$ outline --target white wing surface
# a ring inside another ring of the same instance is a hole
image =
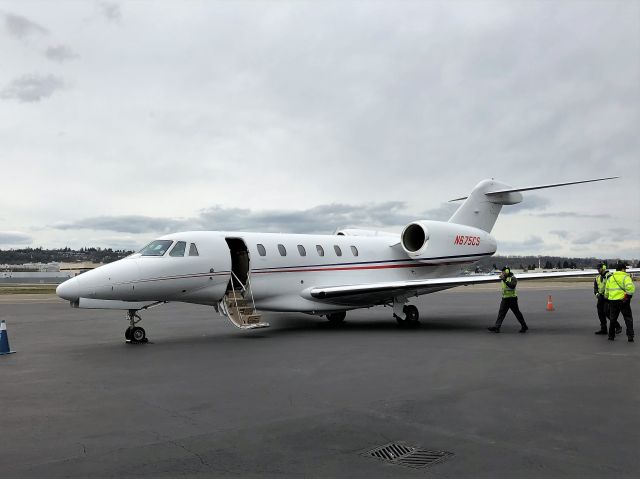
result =
[[[491,275],[472,275],[444,278],[359,284],[336,286],[314,287],[305,291],[304,295],[313,300],[345,305],[358,305],[375,302],[384,303],[397,296],[412,296],[434,292],[458,286],[501,282],[498,274]],[[594,269],[588,270],[542,273],[524,273],[515,275],[518,281],[527,280],[579,277],[595,277],[599,272]],[[640,268],[628,268],[627,273],[640,273]]]

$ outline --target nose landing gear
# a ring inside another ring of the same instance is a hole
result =
[[[125,330],[125,338],[128,344],[136,344],[147,343],[148,341],[145,330],[141,327],[135,325],[143,320],[136,310],[127,310],[127,319],[131,325]]]

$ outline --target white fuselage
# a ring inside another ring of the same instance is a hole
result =
[[[187,252],[182,256],[170,256],[171,247],[161,256],[146,256],[139,253],[80,275],[60,285],[58,295],[73,302],[81,299],[139,302],[175,301],[211,305],[217,304],[225,294],[232,278],[249,282],[257,310],[294,311],[317,313],[379,304],[378,299],[357,306],[315,300],[308,292],[313,287],[318,287],[447,277],[459,275],[469,264],[496,251],[496,242],[488,233],[464,226],[438,222],[429,222],[429,229],[435,232],[425,248],[412,256],[400,245],[400,235],[356,236],[202,231],[169,234],[158,239],[187,243]],[[232,257],[238,244],[246,246],[243,266],[234,263]],[[196,245],[197,255],[188,255],[189,244]]]

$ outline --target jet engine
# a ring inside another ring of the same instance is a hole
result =
[[[426,220],[418,220],[409,224],[403,229],[400,239],[400,245],[407,255],[413,259],[439,263],[450,261],[453,258],[462,258],[467,257],[471,259],[475,256],[485,256],[495,253],[497,246],[495,239],[484,230],[468,226],[445,222]]]

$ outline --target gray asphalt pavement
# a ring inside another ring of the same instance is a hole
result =
[[[211,308],[173,303],[147,312],[143,323],[152,344],[132,346],[124,343],[125,318],[120,312],[69,309],[67,303],[48,296],[0,297],[0,319],[7,320],[12,348],[18,353],[0,358],[0,477],[251,477],[330,477],[545,478],[636,477],[640,433],[640,344],[626,342],[624,335],[614,342],[593,334],[598,325],[590,283],[521,288],[520,305],[532,331],[518,335],[519,326],[510,312],[499,335],[485,330],[494,323],[499,301],[498,288],[464,288],[419,298],[422,326],[417,329],[400,329],[392,319],[389,307],[349,312],[345,324],[334,326],[324,319],[300,314],[265,314],[272,328],[249,332],[238,331]],[[363,456],[361,452],[392,441],[454,454],[443,462],[423,469],[412,469]],[[545,312],[547,295],[552,293],[556,311]]]

